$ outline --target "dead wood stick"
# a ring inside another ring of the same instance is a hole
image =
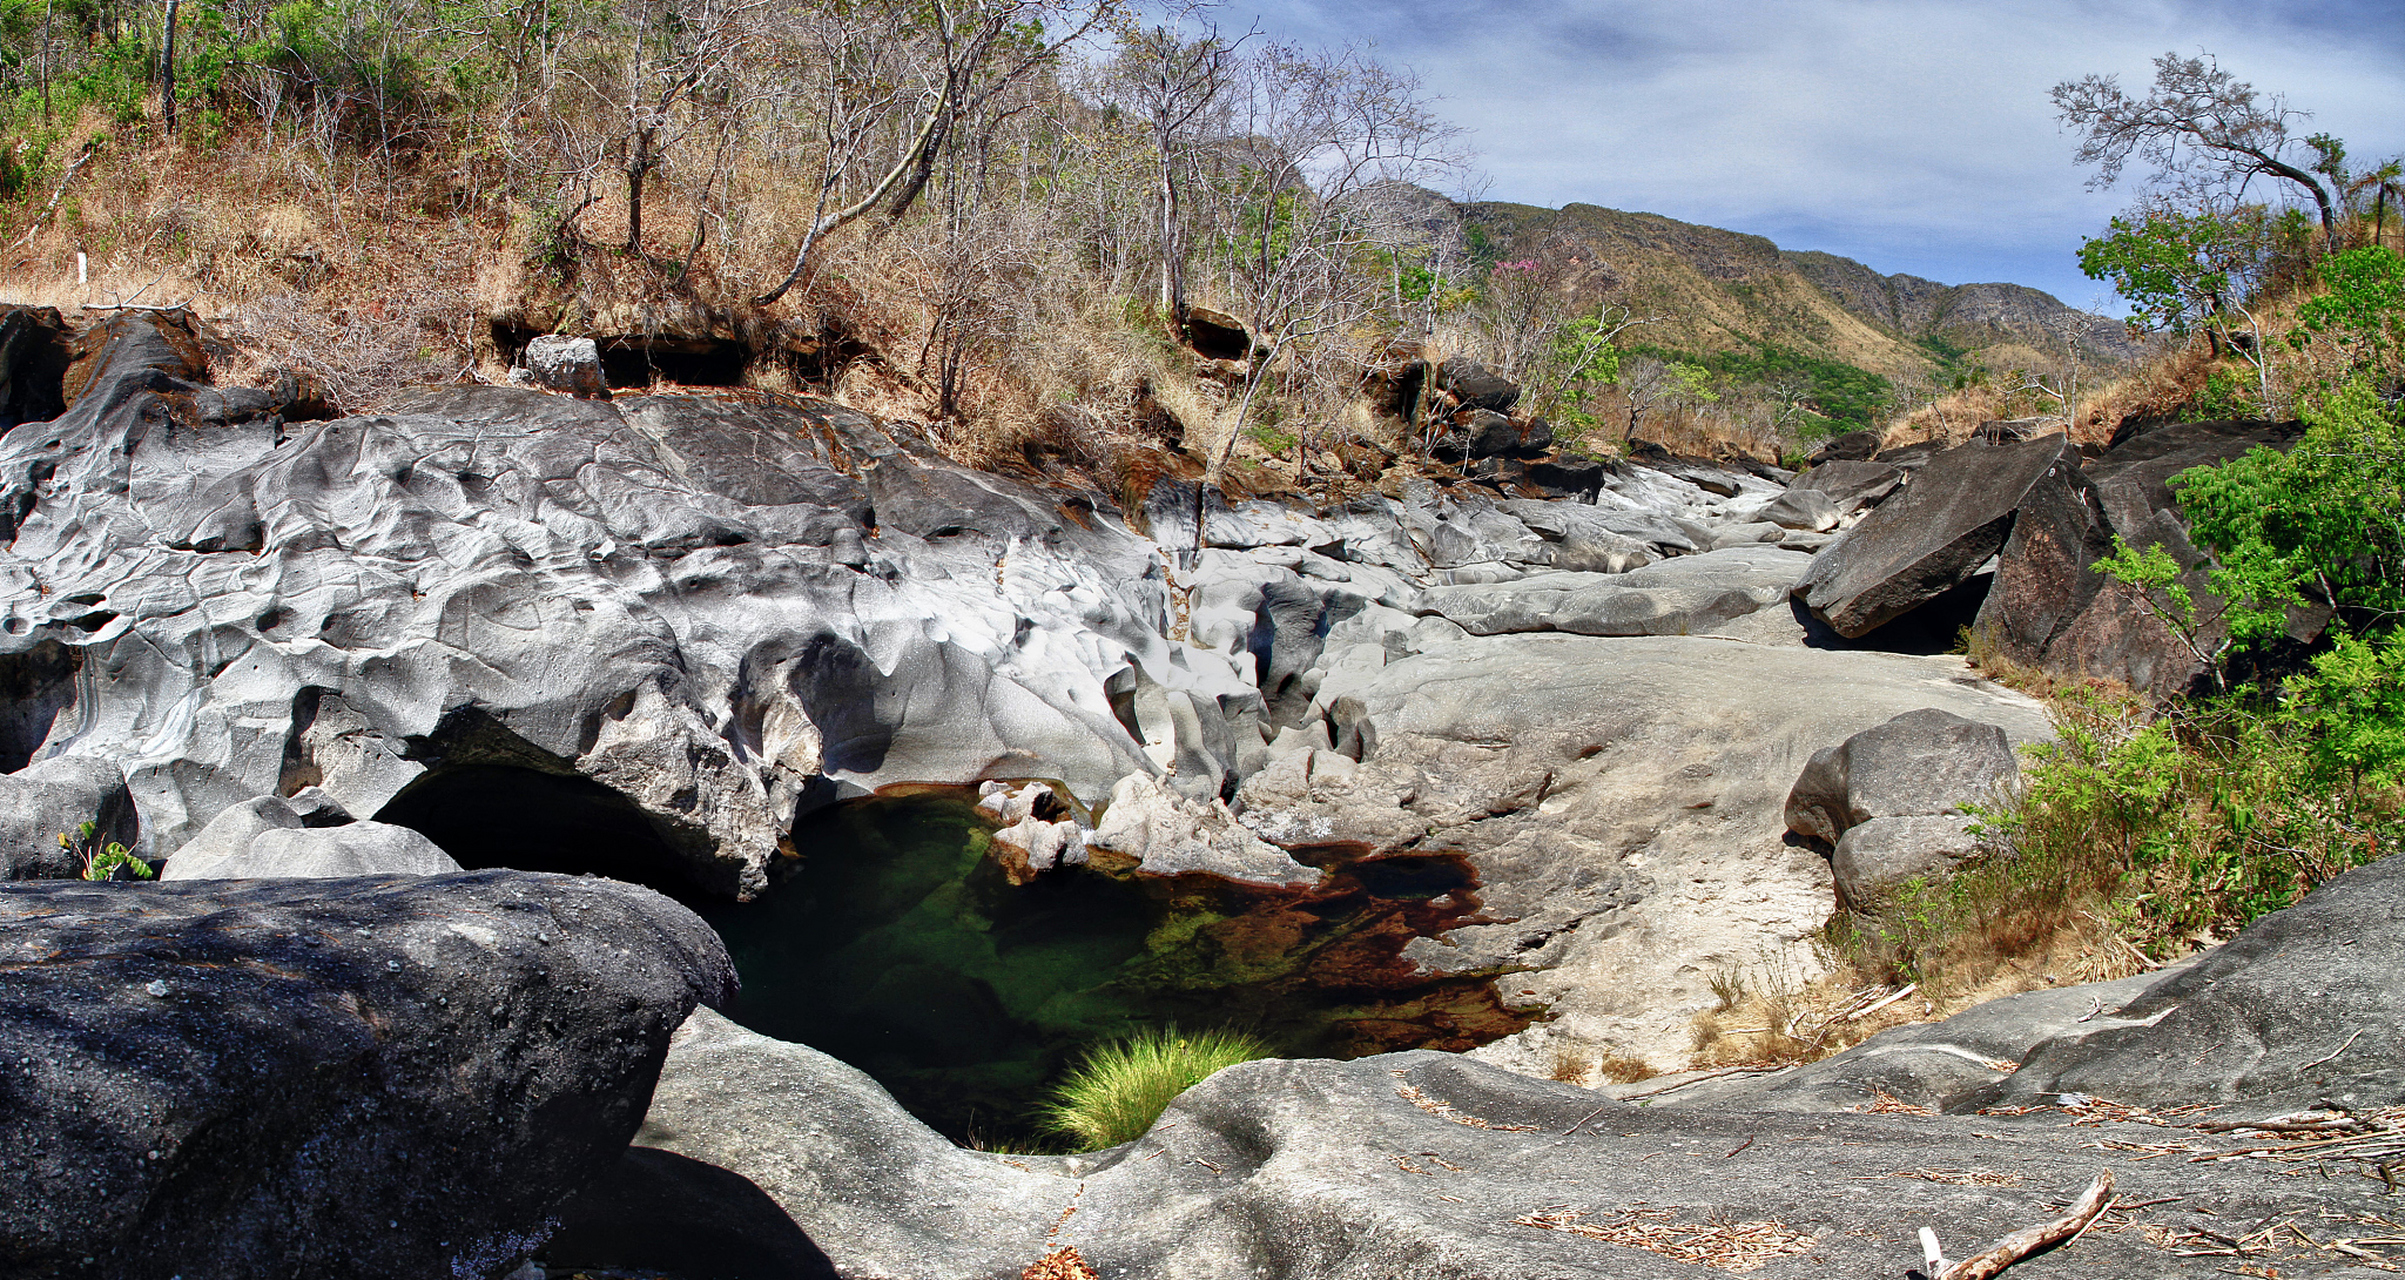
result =
[[[1579,1120],[1572,1126],[1563,1132],[1563,1136],[1569,1136],[1576,1133],[1579,1129],[1608,1109],[1613,1104],[1608,1102],[1604,1105],[1598,1107]]]
[[[2342,1054],[2364,1033],[2364,1029],[2358,1029],[2337,1049],[2328,1055],[2298,1068],[2299,1072],[2329,1063]]]
[[[1909,984],[1883,999],[1853,1013],[1846,1015],[1848,1021],[1857,1020],[1906,997],[1917,989],[1917,983]]]
[[[80,155],[67,167],[51,199],[29,225],[24,235],[11,246],[11,251],[30,245],[57,207],[68,185],[77,173],[98,151],[102,139],[95,137],[87,142]]]
[[[2037,1251],[2076,1236],[2105,1209],[2112,1199],[2113,1179],[2109,1169],[2103,1170],[2077,1199],[2066,1216],[2011,1233],[1987,1249],[1947,1268],[1936,1280],[1991,1280],[2009,1267]]]

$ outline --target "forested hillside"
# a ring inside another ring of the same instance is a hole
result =
[[[1394,452],[1412,443],[1359,396],[1365,375],[1411,354],[1466,355],[1529,387],[1520,409],[1599,451],[1634,432],[1776,457],[1819,435],[1907,410],[1967,376],[2062,364],[2069,324],[2090,362],[2127,355],[2127,341],[2028,291],[1950,290],[1654,216],[1449,202],[1473,160],[1414,78],[1353,50],[1310,50],[1205,27],[1149,28],[1117,0],[946,0],[830,6],[795,0],[341,2],[14,0],[0,14],[0,218],[14,299],[59,304],[186,305],[208,318],[259,368],[299,367],[352,406],[414,381],[503,378],[529,338],[550,331],[599,338],[611,380],[815,387],[931,426],[942,447],[985,466],[1048,458],[1109,476],[1167,448],[1169,465],[1278,464],[1306,482],[1343,443]]]

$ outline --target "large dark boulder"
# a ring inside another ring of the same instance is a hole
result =
[[[646,1110],[671,1032],[699,1002],[726,1002],[735,982],[723,945],[698,917],[656,893],[614,881],[495,871],[432,878],[139,886],[59,883],[0,886],[0,1263],[7,1275],[74,1277],[493,1277],[509,1272],[543,1239],[551,1214],[624,1150]]]
[[[2285,448],[2301,433],[2301,423],[2263,420],[2226,420],[2163,425],[2117,437],[2105,455],[2084,464],[2084,471],[2097,488],[2107,518],[2124,537],[2132,536],[2155,512],[2178,509],[2170,480],[2192,468],[2228,462],[2258,447]]]
[[[1859,430],[1840,434],[1828,439],[1807,458],[1811,466],[1818,467],[1834,461],[1868,461],[1878,454],[1883,438],[1880,432],[1869,430]]]
[[[2220,464],[2259,446],[2282,447],[2294,437],[2293,425],[2258,421],[2173,424],[2122,437],[2111,450],[2081,468],[2093,489],[2093,501],[2079,506],[2057,501],[2027,509],[1999,556],[1996,580],[1974,625],[1984,644],[2004,658],[2064,675],[2109,678],[2162,695],[2196,691],[2208,681],[2196,648],[2215,649],[2225,635],[2219,621],[2220,603],[2209,587],[2210,557],[2192,543],[2171,480],[2192,468]],[[2115,536],[2142,550],[2161,547],[2179,566],[2202,628],[2194,648],[2138,602],[2130,589],[2110,582],[2092,566],[2110,552]],[[2294,639],[2309,640],[2326,620],[2326,611],[2303,609],[2291,620]]]
[[[1444,360],[1436,370],[1436,382],[1439,388],[1450,394],[1461,407],[1487,410],[1508,414],[1521,396],[1521,388],[1515,383],[1494,373],[1481,364],[1465,357],[1456,356]]]
[[[1933,600],[1969,579],[2006,545],[2021,511],[2089,507],[2093,500],[2067,437],[2053,435],[2016,445],[1959,447],[1934,458],[1899,495],[1882,504],[1844,536],[1820,552],[1795,589],[1810,609],[1842,636],[1857,639]]]
[[[2290,908],[2266,916],[2191,967],[2158,981],[2113,1014],[2037,1044],[2013,1075],[1949,1103],[1950,1111],[2029,1103],[2070,1092],[2151,1108],[2221,1102],[2257,1115],[2330,1103],[2358,1113],[2405,1104],[2405,894],[2405,858],[2392,857],[2331,879]]]
[[[1816,466],[1789,482],[1790,491],[1810,490],[1822,494],[1843,515],[1881,502],[1902,484],[1906,473],[1902,468],[1882,462],[1847,460],[1833,460]]]

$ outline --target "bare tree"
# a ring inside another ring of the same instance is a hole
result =
[[[1191,40],[1175,27],[1123,24],[1118,32],[1119,53],[1092,85],[1103,103],[1125,110],[1143,121],[1154,156],[1157,208],[1157,248],[1161,272],[1159,305],[1164,321],[1181,339],[1188,307],[1186,221],[1181,198],[1186,171],[1197,143],[1196,125],[1220,107],[1238,68],[1238,50],[1257,33],[1257,29],[1231,41],[1208,24]]]
[[[820,43],[825,54],[818,76],[826,154],[820,172],[817,207],[786,276],[752,303],[771,305],[805,278],[817,241],[888,202],[888,225],[904,216],[931,180],[938,157],[960,121],[979,115],[996,95],[1055,58],[1064,47],[1085,37],[1117,11],[1121,0],[929,0],[922,10],[904,5],[829,6]],[[893,111],[915,99],[918,125],[896,160],[862,197],[840,207],[829,208]],[[907,93],[888,77],[854,75],[853,67],[890,58],[890,52],[861,46],[894,42],[912,37],[929,50],[916,94]]]
[[[1383,283],[1368,273],[1380,249],[1381,222],[1362,195],[1381,185],[1459,169],[1465,162],[1455,128],[1438,119],[1415,76],[1383,67],[1356,50],[1311,54],[1291,46],[1272,45],[1248,61],[1245,94],[1237,122],[1246,134],[1223,158],[1229,233],[1225,238],[1224,278],[1258,344],[1230,420],[1206,467],[1206,480],[1217,483],[1266,380],[1286,362],[1303,382],[1318,381],[1358,353],[1335,351],[1336,342],[1372,314]],[[1309,418],[1296,448],[1298,473],[1310,448]]]
[[[2169,52],[2154,60],[2155,80],[2145,97],[2133,97],[2109,74],[2058,83],[2050,93],[2064,123],[2085,132],[2075,160],[2098,167],[2090,186],[2111,186],[2132,157],[2156,166],[2155,181],[2201,195],[2225,190],[2235,199],[2254,178],[2267,177],[2290,183],[2314,200],[2330,248],[2338,243],[2334,195],[2313,166],[2328,153],[2322,134],[2306,140],[2292,135],[2292,125],[2310,114],[2290,107],[2282,94],[2263,99],[2251,85],[2236,78],[2209,55],[2187,58]]]
[[[709,89],[723,90],[731,65],[742,57],[753,13],[762,7],[762,0],[690,0],[691,7],[680,11],[673,0],[663,3],[639,3],[631,31],[623,93],[624,128],[620,166],[627,183],[627,253],[641,255],[645,184],[693,122],[680,108]]]

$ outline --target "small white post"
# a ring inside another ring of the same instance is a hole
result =
[[[1937,1237],[1932,1228],[1922,1227],[1919,1232],[1925,1258],[1925,1274],[1932,1280],[1942,1280],[1948,1265]]]
[[[82,251],[77,251],[78,281],[79,286],[88,285],[88,266],[86,253]]]

